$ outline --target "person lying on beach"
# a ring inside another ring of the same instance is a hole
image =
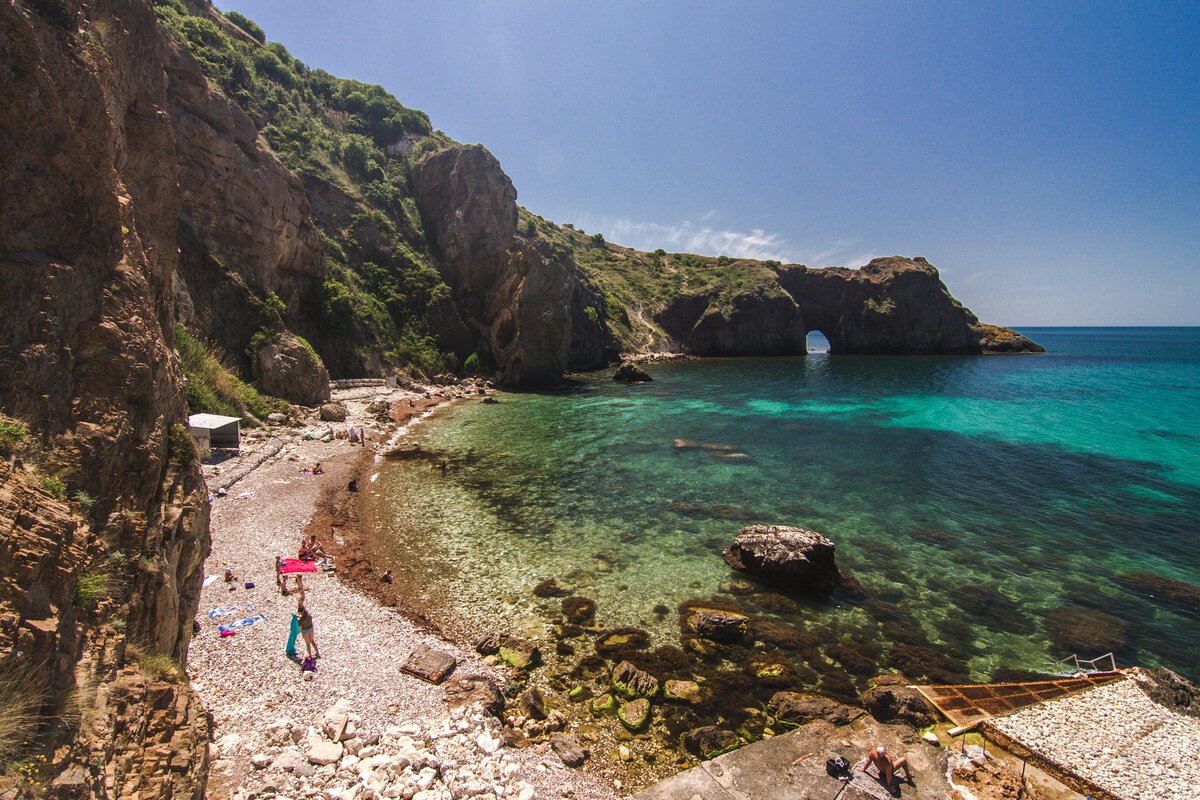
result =
[[[900,781],[897,775],[897,771],[903,769],[905,773],[905,780],[912,784],[911,773],[909,769],[907,759],[903,757],[893,758],[888,754],[885,747],[881,745],[869,752],[866,760],[860,769],[864,774],[869,766],[873,765],[878,769],[880,779],[888,790],[894,793],[898,790]]]

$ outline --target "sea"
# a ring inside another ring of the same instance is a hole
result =
[[[648,365],[652,384],[615,384],[610,371],[577,375],[560,391],[500,393],[497,403],[464,402],[414,428],[404,445],[420,447],[420,457],[381,461],[372,485],[375,530],[405,601],[431,610],[464,635],[492,630],[544,637],[554,630],[558,601],[536,597],[531,590],[545,579],[596,601],[598,627],[645,629],[654,647],[685,645],[680,605],[703,601],[745,612],[768,640],[754,645],[787,663],[794,684],[847,696],[878,671],[926,671],[929,680],[986,681],[1073,670],[1072,656],[1089,659],[1111,652],[1118,666],[1165,666],[1200,679],[1200,610],[1188,592],[1200,583],[1200,328],[1021,328],[1048,351],[1044,355],[968,357],[832,356],[815,342],[806,357],[709,359]],[[740,528],[757,522],[794,525],[821,532],[835,543],[837,561],[862,587],[823,598],[799,599],[744,580],[721,557]]]

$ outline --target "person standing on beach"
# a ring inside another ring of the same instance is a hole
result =
[[[316,646],[313,620],[302,599],[297,609],[297,616],[301,635],[305,643],[308,657],[320,658],[319,648]]]

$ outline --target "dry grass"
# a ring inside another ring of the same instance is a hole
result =
[[[44,692],[37,677],[34,665],[26,660],[11,657],[0,663],[0,765],[10,762],[25,748],[43,720],[41,709]]]

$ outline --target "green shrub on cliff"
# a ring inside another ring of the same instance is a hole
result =
[[[332,217],[316,213],[329,267],[322,288],[305,299],[298,314],[322,333],[312,339],[318,351],[381,350],[422,369],[434,363],[451,363],[454,359],[438,349],[429,327],[430,311],[448,291],[433,264],[423,224],[410,192],[409,175],[411,160],[449,140],[433,131],[426,113],[406,107],[380,86],[335,77],[322,69],[310,69],[278,42],[266,43],[257,25],[240,13],[231,12],[225,17],[257,40],[253,43],[231,33],[214,8],[194,11],[179,0],[155,0],[155,11],[161,25],[195,57],[205,74],[249,115],[277,157],[303,180],[310,191],[325,186],[312,197],[334,197],[340,212]],[[343,199],[350,213],[343,216]]]
[[[101,599],[107,596],[110,583],[110,576],[102,570],[89,570],[80,575],[76,583],[74,598],[74,604],[77,609],[84,611],[90,611],[94,609]]]
[[[261,419],[272,412],[287,410],[287,402],[264,395],[238,378],[222,364],[217,353],[192,336],[181,326],[177,326],[175,348],[180,357],[181,365],[187,381],[187,399],[189,413],[209,413],[243,418],[247,413]]]
[[[21,423],[0,418],[0,457],[7,458],[14,454],[28,434],[28,429]]]

